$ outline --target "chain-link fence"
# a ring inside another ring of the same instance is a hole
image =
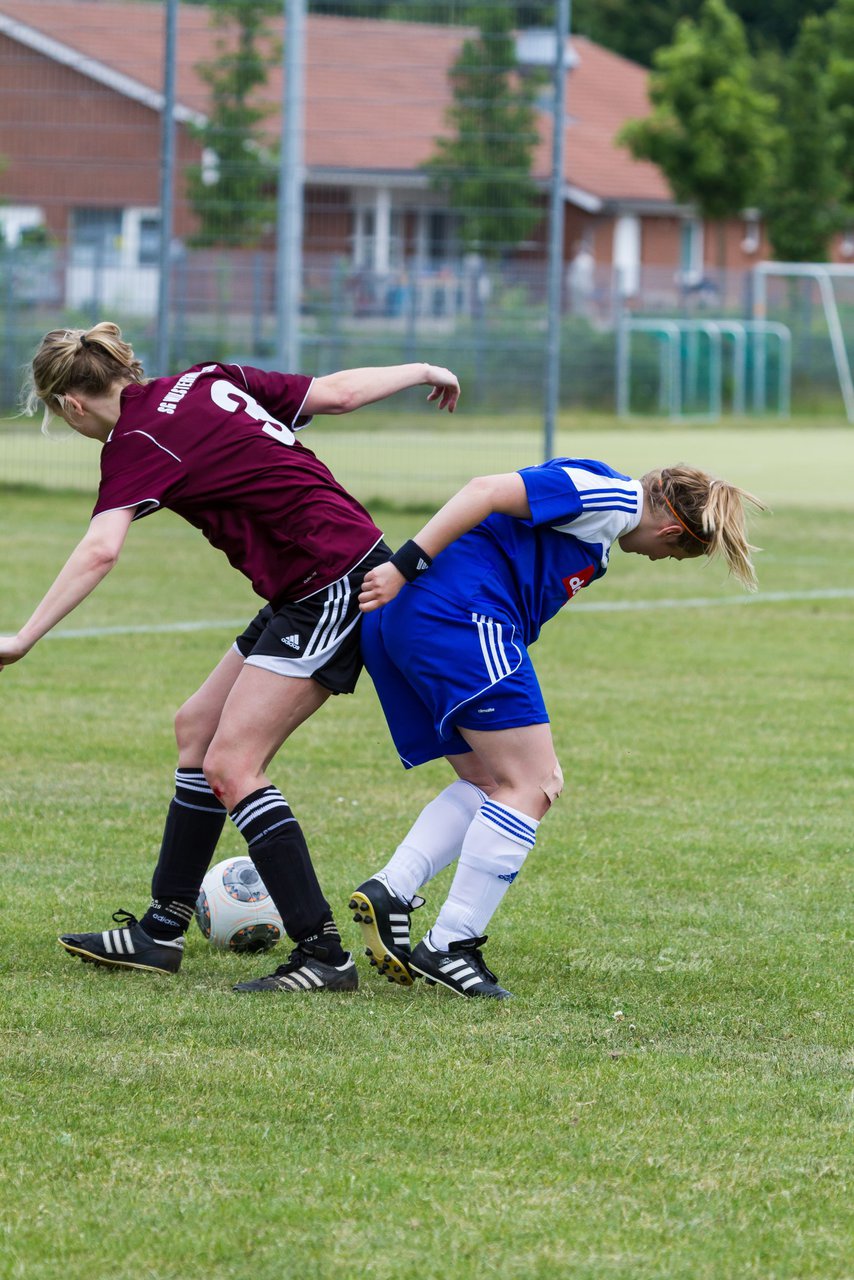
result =
[[[533,15],[509,0],[462,6],[453,1],[316,5],[306,19],[299,183],[302,217],[297,323],[301,370],[314,374],[355,365],[427,360],[453,366],[464,384],[464,409],[535,426],[541,418],[546,378],[551,110],[549,31],[522,29]],[[0,411],[13,412],[24,363],[46,329],[116,319],[153,375],[169,371],[158,367],[165,4],[105,0],[0,0],[0,328]],[[211,358],[280,367],[282,351],[277,313],[283,270],[277,231],[282,145],[290,123],[283,115],[283,5],[276,0],[221,0],[216,5],[184,4],[178,10],[174,125],[175,193],[169,261],[168,366],[174,371]],[[607,79],[607,51],[575,39],[568,60],[564,261],[561,274],[560,408],[613,412],[617,401],[618,335],[620,316],[750,316],[752,305],[751,272],[705,268],[685,267],[686,221],[651,168],[632,167],[614,139],[622,120],[644,108],[643,80]],[[768,298],[768,315],[792,327],[794,408],[836,413],[840,406],[838,370],[812,284],[776,282]],[[647,335],[633,345],[630,401],[634,412],[665,412],[660,341]],[[20,456],[9,453],[25,428],[19,421],[0,433],[0,476],[21,479]],[[686,363],[699,403],[709,375],[701,347]],[[847,330],[850,284],[839,283],[840,318]],[[725,363],[722,406],[731,411],[732,367]],[[608,194],[611,171],[618,171],[625,195]]]

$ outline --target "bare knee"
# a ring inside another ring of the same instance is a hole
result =
[[[541,783],[541,790],[545,797],[547,802],[548,809],[560,795],[563,788],[564,780],[562,771],[559,762],[555,759],[552,770]]]
[[[209,723],[209,719],[200,710],[196,701],[192,697],[180,707],[174,718],[174,730],[179,753],[184,756],[192,757],[192,762],[198,764],[208,748],[216,726]]]
[[[229,812],[246,796],[269,784],[263,765],[252,753],[242,748],[237,749],[216,734],[204,756],[202,767],[207,781],[213,792]]]
[[[227,753],[220,749],[214,740],[205,753],[202,766],[207,782],[216,796],[227,808],[231,809],[240,797],[235,797],[236,781],[233,769]]]
[[[551,768],[532,770],[513,780],[509,778],[502,781],[497,790],[497,796],[501,803],[508,804],[538,821],[543,819],[561,792],[563,784],[563,774],[556,759]]]

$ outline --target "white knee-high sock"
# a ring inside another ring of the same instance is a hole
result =
[[[463,840],[475,814],[486,799],[484,793],[471,783],[458,779],[427,804],[380,874],[392,892],[409,903],[423,885],[452,862],[459,855]]]
[[[451,941],[481,936],[535,843],[538,820],[510,807],[487,800],[478,811],[465,836],[459,862],[448,896],[429,935],[431,943],[439,950],[448,950]]]

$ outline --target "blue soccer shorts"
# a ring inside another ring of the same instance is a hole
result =
[[[396,598],[382,608],[364,615],[362,629],[362,655],[378,694],[393,741],[405,767],[471,750],[458,729],[498,730],[549,722],[543,698],[528,652],[511,621],[464,608],[423,589],[404,587]]]

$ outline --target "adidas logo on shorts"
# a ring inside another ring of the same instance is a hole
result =
[[[280,638],[282,643],[295,650],[300,649],[300,638],[298,634],[293,634],[289,636]]]

